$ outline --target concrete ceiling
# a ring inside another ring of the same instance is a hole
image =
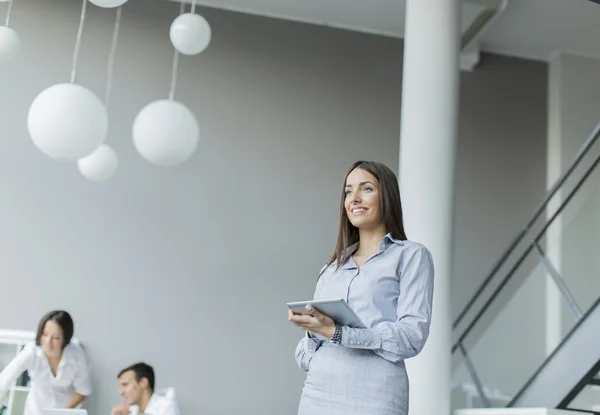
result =
[[[600,57],[600,5],[587,0],[510,0],[508,7],[483,35],[480,44],[482,50],[495,53],[546,61],[555,51],[570,51],[591,56]],[[217,8],[297,21],[342,28],[363,32],[396,37],[403,37],[405,0],[198,0],[196,4]]]

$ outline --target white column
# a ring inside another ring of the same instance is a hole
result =
[[[407,361],[410,386],[410,415],[450,415],[451,374],[451,325],[450,282],[452,263],[455,151],[457,134],[459,80],[460,0],[408,0],[406,12],[399,175],[405,223],[408,238],[424,244],[432,253],[435,265],[435,280],[432,325],[428,342],[420,355]]]

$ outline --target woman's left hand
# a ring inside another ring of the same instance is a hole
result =
[[[319,334],[325,337],[330,338],[335,334],[335,322],[328,316],[320,312],[313,307],[310,307],[304,314],[295,314],[290,310],[288,310],[288,318],[293,324],[310,332]]]

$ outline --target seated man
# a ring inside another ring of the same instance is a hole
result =
[[[112,415],[126,415],[139,413],[139,415],[178,415],[179,413],[174,397],[165,392],[154,392],[155,380],[154,370],[150,365],[140,362],[126,368],[121,371],[118,376],[120,395],[125,399],[124,403],[114,406],[112,410]],[[134,405],[139,406],[139,411],[130,411],[130,407]]]

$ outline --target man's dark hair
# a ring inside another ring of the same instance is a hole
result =
[[[145,377],[148,381],[149,387],[152,392],[154,392],[155,382],[155,376],[153,368],[149,365],[143,362],[139,362],[132,365],[120,371],[117,378],[120,378],[125,372],[132,371],[134,372],[136,377],[136,381],[139,382]]]

